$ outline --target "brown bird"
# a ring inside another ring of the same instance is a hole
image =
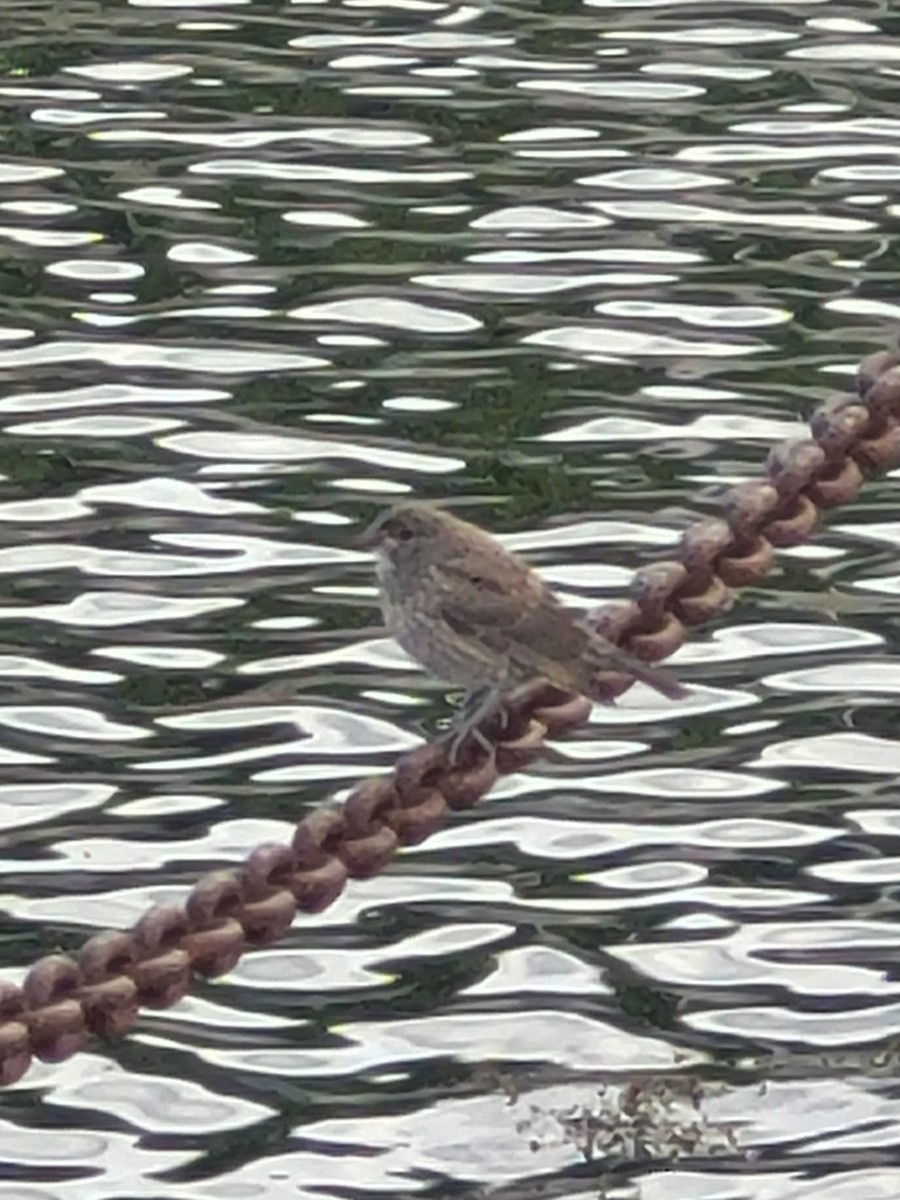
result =
[[[565,607],[532,569],[481,528],[431,506],[401,505],[381,515],[365,533],[360,544],[376,551],[382,608],[388,631],[409,655],[443,681],[465,687],[467,694],[463,725],[452,746],[453,756],[464,736],[496,707],[502,696],[524,683],[541,678],[562,689],[602,700],[595,678],[598,672],[615,669],[643,681],[669,698],[684,698],[686,689],[664,672],[647,664],[591,630],[583,616]]]

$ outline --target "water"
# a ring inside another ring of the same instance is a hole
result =
[[[769,444],[792,434],[897,322],[897,23],[887,4],[606,2],[480,7],[429,1],[174,6],[7,4],[0,90],[6,111],[0,168],[0,577],[2,977],[16,980],[40,953],[79,946],[93,929],[124,925],[213,866],[230,862],[440,727],[449,710],[445,691],[402,662],[378,632],[370,566],[352,536],[389,498],[447,498],[527,552],[562,594],[590,605],[622,592],[635,566],[667,552],[692,516],[713,511],[723,485],[756,473]],[[778,555],[778,572],[676,656],[693,698],[675,711],[639,690],[395,865],[169,1012],[146,1014],[129,1038],[32,1072],[0,1096],[0,1179],[13,1200],[362,1196],[611,1196],[859,1200],[898,1193],[894,1036],[900,1029],[896,695],[896,486],[887,477],[834,517],[814,545]]]

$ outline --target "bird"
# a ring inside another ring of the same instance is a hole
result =
[[[668,674],[630,654],[591,629],[584,615],[566,607],[534,570],[487,531],[435,505],[408,502],[382,512],[358,541],[361,547],[375,552],[381,604],[387,631],[411,657],[440,680],[466,689],[462,723],[451,750],[452,760],[469,731],[484,743],[477,727],[517,686],[542,678],[560,689],[604,701],[596,675],[614,669],[640,680],[670,699],[684,698],[688,690]]]

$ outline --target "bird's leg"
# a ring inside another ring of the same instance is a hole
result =
[[[494,712],[499,712],[501,719],[501,727],[505,728],[508,719],[506,711],[500,703],[506,691],[504,684],[495,683],[479,688],[470,690],[465,699],[462,712],[464,720],[473,727]]]
[[[450,745],[450,762],[455,764],[460,746],[470,732],[480,746],[488,752],[492,749],[491,744],[478,727],[487,716],[497,710],[504,691],[498,685],[489,685],[483,688],[470,690],[467,694],[461,710],[456,721],[457,731]],[[501,710],[504,727],[506,720],[505,710]]]

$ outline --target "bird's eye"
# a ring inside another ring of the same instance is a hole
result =
[[[408,527],[401,526],[396,529],[394,536],[401,541],[410,541],[414,536],[414,531]]]

